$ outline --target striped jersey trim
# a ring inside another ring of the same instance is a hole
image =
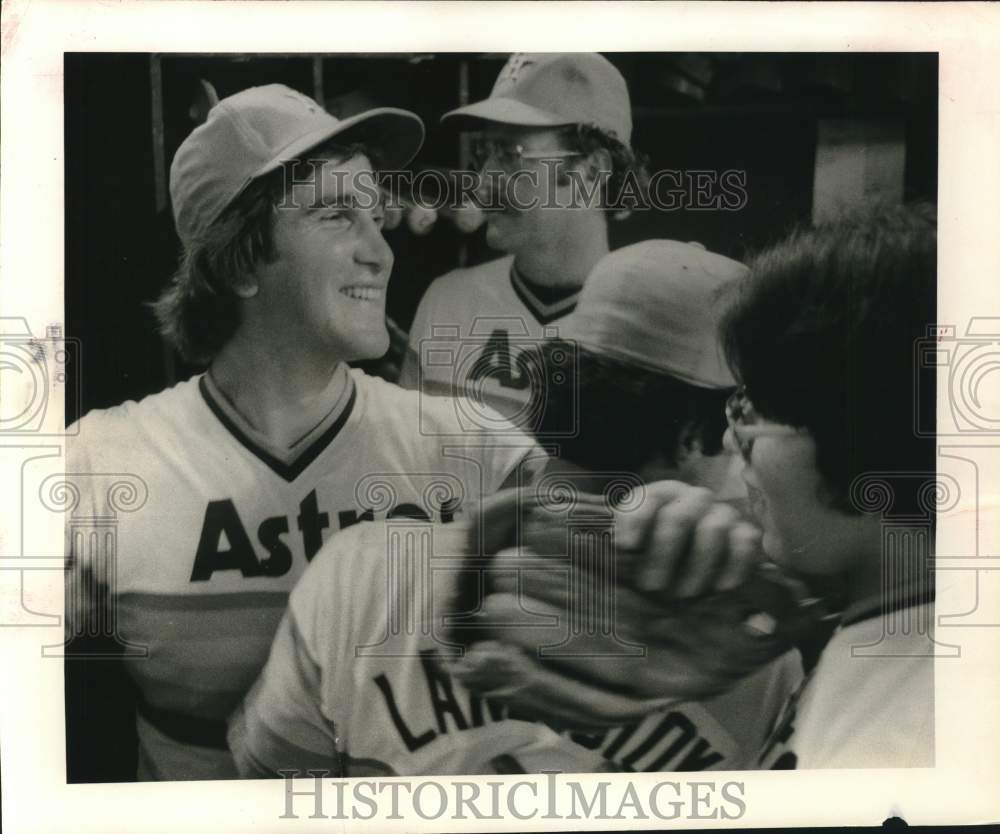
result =
[[[223,406],[214,396],[206,380],[206,374],[199,379],[198,387],[203,398],[209,408],[223,426],[237,441],[278,475],[288,482],[296,480],[308,467],[333,441],[343,428],[353,411],[357,396],[356,385],[352,377],[350,381],[351,389],[348,402],[334,422],[293,461],[286,463],[261,446],[244,432],[230,417]]]
[[[512,264],[509,275],[511,284],[515,293],[540,324],[548,324],[572,312],[576,306],[579,296],[579,290],[565,298],[555,302],[547,304],[540,300],[525,283],[523,278]]]
[[[199,611],[212,610],[255,609],[262,607],[286,608],[290,591],[273,591],[241,592],[211,594],[160,594],[127,592],[120,595],[119,600],[123,603],[135,603],[138,607],[146,610],[173,611],[178,609]]]

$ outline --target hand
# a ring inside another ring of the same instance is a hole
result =
[[[712,591],[732,590],[742,584],[764,560],[759,529],[745,520],[732,505],[715,501],[710,491],[677,481],[659,481],[645,487],[641,504],[629,496],[618,504],[629,510],[611,510],[602,496],[581,494],[574,498],[575,510],[609,511],[615,534],[617,581],[642,592],[658,594],[668,598],[690,598]],[[495,553],[505,548],[519,546],[540,555],[564,555],[566,536],[566,513],[545,507],[530,488],[522,491],[507,490],[487,501],[472,522],[470,552]]]
[[[478,611],[451,635],[467,648],[463,658],[446,663],[449,671],[471,689],[509,704],[512,710],[565,727],[609,726],[633,720],[675,702],[713,697],[784,652],[825,612],[819,600],[810,598],[805,588],[762,562],[758,532],[731,507],[714,502],[710,493],[676,482],[662,482],[648,486],[641,504],[622,502],[629,510],[610,510],[602,497],[583,495],[574,499],[574,520],[614,530],[615,552],[601,553],[602,537],[577,538],[570,559],[567,512],[543,504],[531,491],[501,494],[486,504],[472,526],[469,553],[490,555],[484,579],[485,598],[479,599],[480,577],[456,597],[455,612]],[[572,652],[552,648],[565,643],[572,630]]]
[[[715,501],[710,491],[677,481],[659,481],[645,487],[645,497],[640,506],[627,512],[616,512],[616,546],[621,551],[623,564],[631,577],[631,584],[641,591],[662,593],[669,597],[692,597],[714,590],[720,591],[734,589],[744,582],[764,559],[760,544],[762,536],[758,528],[746,521],[732,505]],[[630,506],[632,502],[627,498],[622,504]]]

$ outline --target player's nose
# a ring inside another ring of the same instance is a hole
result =
[[[485,170],[478,172],[478,180],[476,188],[476,195],[482,207],[487,210],[500,207],[501,203],[502,187],[501,183],[502,173],[498,171],[489,171]]]
[[[387,273],[391,270],[394,260],[393,252],[373,217],[367,217],[363,224],[355,254],[356,261],[369,267],[374,272],[379,275]]]

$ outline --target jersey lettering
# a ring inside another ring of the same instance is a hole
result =
[[[650,730],[645,722],[633,723],[626,726],[592,734],[572,732],[567,735],[576,743],[590,750],[600,749],[603,756],[621,769],[632,772],[636,771],[657,772],[665,770],[676,771],[697,771],[706,769],[722,761],[726,756],[713,748],[710,741],[700,736],[697,726],[684,713],[672,711],[667,713]],[[637,737],[642,740],[626,751],[627,744]],[[644,729],[645,737],[638,731]]]
[[[268,552],[268,557],[260,565],[262,575],[274,577],[284,575],[292,567],[292,551],[282,540],[281,535],[289,533],[289,524],[286,517],[277,516],[263,520],[258,529],[258,539]]]
[[[452,678],[435,663],[432,649],[419,652],[426,688],[426,700],[422,694],[408,709],[416,714],[406,716],[385,673],[378,674],[373,680],[380,692],[392,723],[406,749],[412,753],[446,735],[506,720],[533,721],[528,715],[521,715],[497,702],[454,687]],[[701,771],[725,760],[723,753],[715,749],[709,739],[702,737],[695,723],[682,712],[670,710],[653,721],[643,721],[597,733],[567,732],[566,736],[586,749],[597,750],[618,769],[630,772],[683,771]]]
[[[329,528],[329,514],[319,512],[316,492],[314,488],[300,504],[300,513],[298,517],[298,527],[302,534],[306,559],[311,561],[322,545],[323,541],[322,530]]]
[[[433,729],[429,728],[418,736],[413,733],[405,722],[397,704],[392,688],[384,672],[375,677],[374,681],[383,695],[392,722],[404,743],[408,751],[412,753],[428,744],[436,738],[437,734]]]
[[[507,330],[497,329],[492,332],[469,374],[469,382],[474,383],[486,378],[495,380],[501,387],[518,390],[528,389],[530,385],[530,373],[523,359],[524,351],[520,352],[516,358],[516,363],[512,363],[509,339]]]
[[[216,571],[239,570],[244,577],[279,577],[288,573],[293,563],[292,549],[283,537],[290,533],[292,518],[282,515],[265,518],[257,527],[257,538],[266,555],[262,560],[250,539],[246,528],[232,499],[222,499],[208,502],[190,579],[191,582],[210,580]],[[319,509],[315,488],[299,503],[299,511],[294,520],[301,535],[302,547],[306,559],[311,561],[324,543],[324,531],[330,527],[330,514]],[[430,513],[414,503],[403,503],[388,509],[387,518],[406,518],[429,522],[434,520]],[[372,509],[338,511],[339,530],[362,521],[373,521],[376,515]],[[440,522],[452,522],[459,510],[458,499],[443,502],[439,510]]]
[[[432,659],[435,650],[422,650],[419,655],[427,688],[427,702],[431,708],[437,728],[429,727],[418,734],[412,728],[417,722],[406,722],[387,676],[382,672],[373,679],[381,693],[391,720],[407,750],[412,753],[442,736],[454,731],[462,731],[498,722],[510,717],[503,705],[463,690],[460,697],[454,690],[451,676],[440,669]]]
[[[341,530],[363,521],[374,521],[374,511],[369,509],[359,513],[355,510],[346,510],[338,513],[338,522]]]
[[[458,730],[468,730],[468,723],[457,702],[452,688],[450,676],[441,672],[427,654],[422,654],[421,661],[428,687],[431,701],[435,714],[440,734],[448,733],[448,727],[445,720],[446,714],[451,716]]]
[[[210,579],[216,570],[240,570],[244,577],[260,576],[260,565],[235,506],[231,500],[210,501],[207,507],[190,581],[202,581]],[[223,534],[229,547],[223,549]]]

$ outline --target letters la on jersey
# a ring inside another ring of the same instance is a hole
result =
[[[441,616],[459,573],[470,569],[461,556],[461,529],[396,521],[359,525],[329,543],[292,594],[289,612],[264,673],[249,698],[239,731],[230,734],[238,760],[262,764],[264,773],[286,768],[343,768],[347,775],[465,774],[553,770],[572,772],[601,770],[658,771],[742,768],[758,748],[768,717],[775,712],[798,679],[782,664],[755,676],[725,698],[655,713],[636,723],[592,734],[556,732],[543,724],[510,714],[504,706],[478,697],[455,680],[433,659],[435,653],[453,653]],[[301,671],[315,664],[307,680]]]
[[[72,476],[86,484],[92,473],[112,473],[133,481],[144,499],[129,511],[115,511],[114,495],[99,488],[99,480],[84,488],[76,518],[113,520],[116,537],[113,574],[118,630],[128,642],[148,648],[148,657],[130,665],[144,697],[152,706],[210,719],[224,719],[262,668],[291,588],[330,534],[363,520],[403,516],[448,523],[483,492],[493,492],[525,453],[524,449],[488,447],[481,437],[474,446],[452,433],[453,457],[440,452],[446,440],[420,436],[417,427],[430,414],[440,427],[454,425],[448,410],[420,403],[418,395],[352,370],[348,399],[308,440],[293,461],[280,460],[243,434],[204,378],[195,378],[142,401],[86,415],[71,455]],[[75,558],[106,572],[97,562],[109,558],[90,545],[94,538],[73,533]]]
[[[515,424],[530,427],[532,415],[528,412],[533,391],[543,390],[553,382],[543,376],[544,371],[532,357],[532,349],[545,339],[559,337],[558,321],[575,308],[577,294],[547,305],[535,296],[514,269],[512,255],[471,268],[457,270],[434,281],[422,300],[411,328],[410,343],[401,383],[433,395],[466,396],[469,400],[463,418],[472,425],[488,426],[489,416],[482,407],[487,406]]]

